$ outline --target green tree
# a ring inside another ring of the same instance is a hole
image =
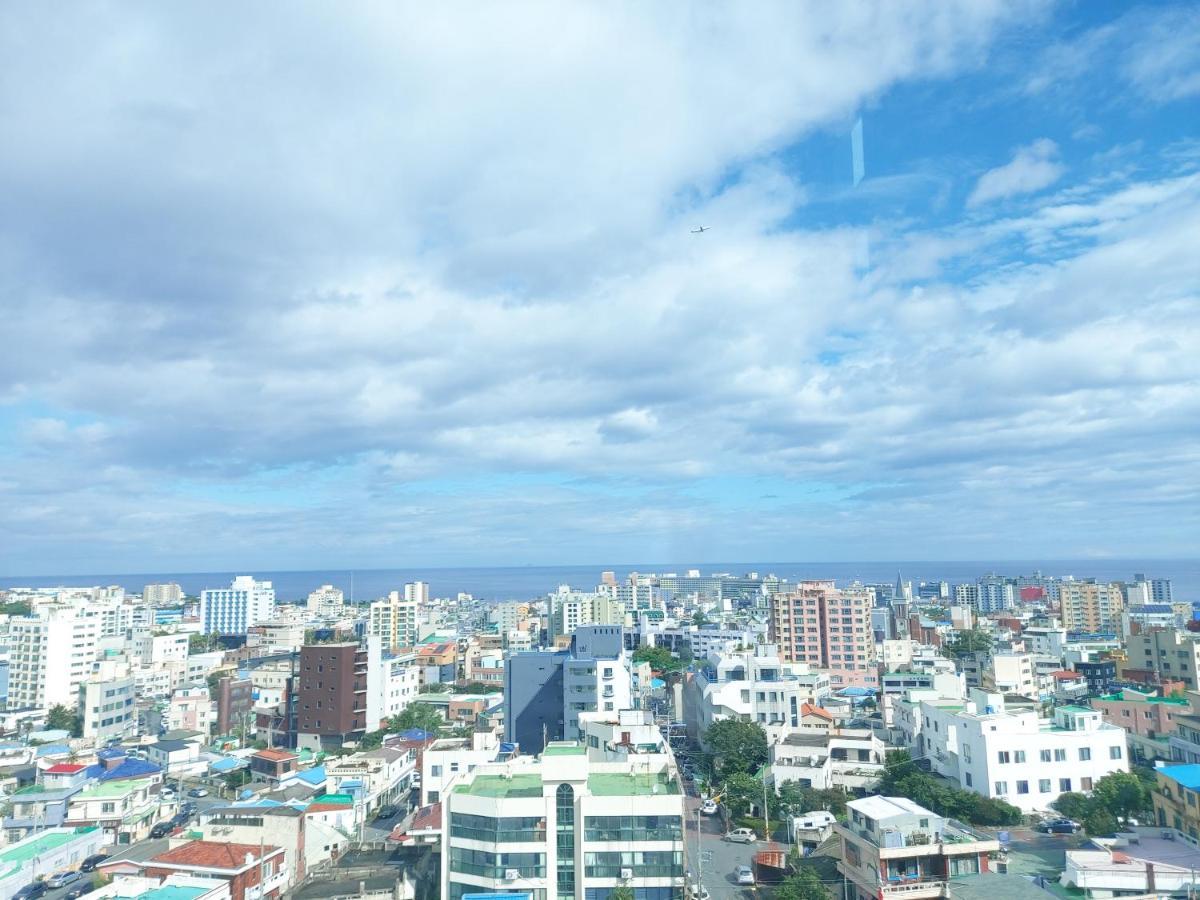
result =
[[[234,771],[225,776],[224,780],[226,788],[234,792],[250,782],[253,779],[249,769],[243,768]]]
[[[971,629],[958,632],[954,640],[943,646],[943,653],[952,658],[957,658],[977,652],[991,649],[993,645],[993,639],[989,634],[978,629]]]
[[[448,693],[453,691],[453,686],[449,684],[440,682],[431,682],[421,685],[419,693]]]
[[[633,662],[648,662],[653,670],[663,672],[678,671],[682,666],[682,662],[666,647],[641,646],[633,654]]]
[[[611,889],[608,896],[608,900],[635,900],[635,894],[634,889],[626,885],[617,885]]]
[[[78,726],[77,716],[74,710],[64,705],[56,704],[49,709],[45,727],[52,730],[65,730],[74,734]]]
[[[189,654],[194,654],[207,652],[215,647],[217,643],[217,636],[214,634],[193,634],[189,636],[188,643]]]
[[[1117,830],[1118,824],[1117,819],[1109,809],[1093,804],[1087,813],[1083,818],[1082,825],[1089,836],[1104,836],[1113,834]]]
[[[1094,785],[1091,798],[1094,805],[1108,811],[1123,823],[1146,812],[1152,805],[1152,799],[1141,779],[1136,774],[1129,772],[1114,772],[1100,779]]]
[[[400,732],[415,728],[430,732],[436,735],[445,723],[441,713],[430,704],[422,702],[415,702],[409,704],[401,713],[389,720],[387,731],[392,732]]]
[[[1065,817],[1075,820],[1082,820],[1089,812],[1091,805],[1091,801],[1086,795],[1076,792],[1067,792],[1060,795],[1051,805]]]
[[[18,601],[14,602],[9,602],[0,604],[0,614],[11,616],[28,616],[31,612],[31,607],[29,603],[25,601]]]
[[[839,789],[817,789],[804,787],[794,780],[779,784],[777,808],[781,814],[792,816],[818,810],[826,810],[839,817],[845,816],[847,795]]]
[[[830,895],[815,870],[808,867],[803,867],[795,874],[787,877],[779,884],[775,891],[775,900],[829,900]]]
[[[693,614],[692,621],[695,626],[701,626],[707,623],[707,618],[702,610],[698,610]]]
[[[735,819],[747,815],[753,806],[762,807],[764,795],[763,783],[758,779],[746,773],[736,773],[729,776],[725,781],[723,787],[724,803],[731,817]]]
[[[766,734],[760,726],[754,723],[728,719],[715,722],[703,735],[703,742],[711,754],[711,765],[713,773],[720,778],[727,778],[734,774],[755,772],[766,763],[768,755],[768,743]]]

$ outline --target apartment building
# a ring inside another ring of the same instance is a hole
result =
[[[799,726],[804,704],[820,704],[831,695],[830,675],[822,671],[813,671],[804,663],[784,664],[775,645],[762,644],[748,650],[712,654],[697,671],[686,679],[683,690],[683,717],[689,737],[698,743],[713,722],[725,719],[758,722],[773,740]]]
[[[846,880],[843,896],[847,900],[889,900],[893,898],[952,898],[955,878],[988,874],[990,856],[999,850],[999,841],[954,820],[939,816],[904,797],[877,796],[850,801],[847,805],[848,821],[832,826],[842,846],[837,867]]]
[[[1200,640],[1196,634],[1179,631],[1173,628],[1152,628],[1137,634],[1130,635],[1126,644],[1127,659],[1122,668],[1142,669],[1152,672],[1160,681],[1175,680],[1182,681],[1188,690],[1200,690]]]
[[[581,626],[596,625],[623,626],[625,619],[625,607],[621,602],[603,593],[574,591],[564,584],[549,596],[549,630],[552,643],[561,644]]]
[[[306,601],[307,609],[314,615],[321,617],[336,617],[342,615],[344,608],[344,594],[342,590],[326,583],[308,594]]]
[[[65,825],[69,827],[95,826],[103,831],[108,843],[117,844],[133,843],[146,837],[155,821],[159,799],[150,791],[154,781],[150,779],[102,781],[71,796],[68,803]]]
[[[275,592],[270,581],[257,581],[251,576],[236,576],[228,588],[208,589],[201,592],[200,607],[201,631],[206,634],[245,635],[250,627],[269,621],[275,617]]]
[[[78,707],[82,725],[81,736],[100,742],[116,737],[125,737],[137,730],[136,681],[132,676],[118,678],[87,681],[80,685]]]
[[[770,779],[775,789],[788,782],[797,782],[801,787],[819,789],[840,789],[852,794],[874,788],[883,774],[887,747],[869,728],[861,729],[832,727],[822,733],[797,731],[786,735],[782,741],[769,747]]]
[[[465,894],[519,892],[538,898],[602,899],[618,888],[626,888],[642,899],[661,900],[682,896],[684,885],[684,800],[667,756],[649,756],[621,762],[590,762],[585,747],[576,742],[552,742],[539,759],[520,757],[500,765],[482,765],[462,775],[442,800],[442,898],[460,900]]]
[[[182,603],[185,595],[181,586],[176,582],[144,585],[142,596],[144,601],[154,606],[163,605],[174,605]]]
[[[1060,589],[1061,622],[1068,630],[1092,633],[1103,632],[1116,632],[1120,629],[1122,613],[1125,607],[1124,593],[1119,583],[1100,583],[1090,581],[1067,581],[1062,583]]]
[[[418,642],[418,626],[417,617],[418,601],[415,595],[410,596],[408,585],[403,595],[397,591],[390,592],[386,598],[371,603],[368,611],[367,635],[380,637],[386,650],[394,651],[404,648],[413,648]]]
[[[1191,714],[1191,705],[1186,699],[1178,697],[1164,697],[1126,688],[1092,699],[1091,706],[1100,711],[1105,721],[1124,729],[1134,761],[1152,764],[1155,759],[1173,759],[1169,737],[1176,728],[1175,718]]]
[[[377,727],[367,719],[368,669],[368,652],[356,642],[308,645],[301,648],[296,681],[297,742],[299,747],[316,750],[327,744],[337,746]]]
[[[1160,767],[1155,770],[1157,783],[1153,798],[1153,803],[1157,824],[1161,827],[1174,829],[1188,836],[1193,845],[1200,843],[1200,764],[1190,763]]]
[[[668,752],[668,743],[650,710],[637,709],[612,712],[586,712],[580,714],[580,728],[583,733],[582,742],[586,747],[589,758],[596,761],[623,761],[640,754],[660,754]]]
[[[786,662],[800,662],[829,671],[833,687],[877,685],[875,641],[871,623],[873,594],[865,588],[838,589],[833,581],[810,581],[800,583],[795,591],[772,595],[769,638],[778,648],[780,658]]]
[[[99,622],[96,618],[81,616],[71,607],[45,605],[38,608],[38,615],[12,618],[9,625],[10,668],[7,706],[11,709],[46,708],[58,704],[74,709],[78,701],[80,686],[90,678],[99,640]]]
[[[416,664],[416,655],[412,652],[392,654],[382,646],[386,638],[376,635],[367,636],[368,667],[367,672],[367,730],[374,730],[388,719],[401,713],[419,694],[421,682],[421,670]]]
[[[999,798],[1029,812],[1043,810],[1063,792],[1090,790],[1099,779],[1113,772],[1129,770],[1125,730],[1102,720],[1100,711],[1071,705],[1056,708],[1052,719],[1043,719],[1033,710],[1007,710],[1003,695],[972,689],[966,704],[922,699],[910,715],[897,715],[897,723],[912,754],[928,759],[934,771],[983,796]]]

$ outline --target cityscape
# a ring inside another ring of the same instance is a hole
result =
[[[244,574],[189,594],[180,584],[8,587],[0,590],[0,768],[3,790],[0,895],[230,898],[586,896],[742,898],[749,891],[783,898],[1029,896],[1045,893],[1189,891],[1200,860],[1200,635],[1200,604],[1153,571],[1113,581],[1043,572],[988,572],[968,581],[840,582],[694,569],[675,572],[597,571],[592,584],[560,584],[526,600],[488,601],[465,592],[436,597],[427,582],[408,582],[380,597],[352,599],[332,584],[315,584],[303,599],[280,599],[271,581]]]
[[[159,2],[6,3],[0,29],[0,900],[1200,900],[1200,0],[755,0]]]

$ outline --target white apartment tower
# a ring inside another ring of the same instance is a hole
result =
[[[417,622],[418,598],[419,591],[408,591],[417,585],[405,585],[404,597],[397,591],[390,592],[387,598],[376,601],[370,604],[367,630],[367,634],[381,638],[384,649],[415,647],[418,637]],[[427,585],[425,594],[427,598]]]
[[[10,623],[10,665],[8,703],[9,709],[44,708],[60,704],[76,709],[80,685],[89,679],[95,657],[100,624],[97,618],[81,616],[72,608],[43,605],[36,616],[14,618]]]
[[[344,595],[342,590],[326,584],[311,592],[307,598],[307,607],[310,612],[320,616],[338,616],[342,614],[344,603]]]
[[[275,592],[270,581],[257,581],[251,576],[236,576],[229,588],[204,590],[201,594],[200,613],[202,632],[231,635],[246,634],[249,628],[271,620],[275,615]]]
[[[181,603],[185,596],[182,587],[177,583],[159,583],[145,585],[142,595],[145,602],[154,605],[172,605]]]

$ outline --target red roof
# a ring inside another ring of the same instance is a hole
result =
[[[192,866],[233,871],[241,871],[258,862],[260,848],[258,844],[245,844],[195,840],[153,857],[148,863],[162,863],[182,867]],[[281,849],[267,844],[261,848],[263,858],[269,857]],[[248,864],[247,855],[251,858]]]
[[[1081,674],[1071,670],[1059,670],[1052,673],[1054,678],[1060,681],[1079,680],[1083,680],[1083,676]]]
[[[801,716],[812,714],[825,719],[832,721],[834,717],[826,710],[820,707],[805,702],[801,707]]]
[[[86,768],[86,765],[77,764],[59,763],[44,770],[44,774],[74,774]]]
[[[309,814],[327,811],[343,811],[353,808],[353,804],[347,803],[313,802],[308,805],[305,809],[305,813]]]
[[[415,815],[409,830],[416,831],[431,829],[440,829],[442,817],[442,807],[440,802],[421,808]]]
[[[290,751],[275,749],[265,749],[255,752],[254,757],[267,760],[276,761],[281,761],[294,759],[298,759],[298,754]]]

